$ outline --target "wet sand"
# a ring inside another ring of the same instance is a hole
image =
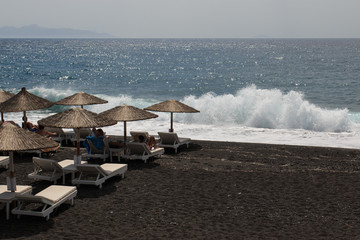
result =
[[[52,215],[48,222],[44,218],[23,216],[19,219],[12,215],[10,221],[5,221],[5,210],[0,211],[0,233],[2,239],[168,239],[360,239],[360,150],[292,146],[202,141],[194,141],[189,148],[181,147],[178,154],[169,149],[162,158],[152,160],[145,164],[140,161],[127,161],[129,167],[124,179],[116,176],[104,183],[102,189],[92,186],[79,186],[74,206],[63,204]],[[29,180],[26,175],[32,171],[31,155],[23,155],[15,154],[15,169],[18,184],[32,184],[35,193],[50,185],[50,182]],[[75,148],[65,147],[50,158],[58,160],[71,159],[75,152]],[[5,184],[8,170],[0,169],[0,184]],[[66,185],[70,185],[70,176],[68,176]]]

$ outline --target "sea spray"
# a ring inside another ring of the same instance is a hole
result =
[[[284,93],[278,89],[259,89],[254,84],[237,91],[236,94],[229,94],[217,95],[214,93],[206,93],[199,97],[191,96],[187,96],[179,100],[199,110],[201,113],[191,114],[184,113],[175,115],[174,121],[186,124],[201,124],[219,126],[234,126],[258,128],[281,129],[301,129],[322,132],[344,132],[351,131],[355,123],[349,119],[350,115],[354,120],[354,114],[349,114],[348,109],[327,109],[316,106],[305,99],[303,94],[295,91],[291,91]],[[96,96],[107,100],[108,104],[101,104],[85,106],[89,110],[98,113],[123,104],[127,104],[140,108],[144,108],[160,101],[155,99],[145,99],[123,94],[119,94],[111,96],[100,94],[93,94]],[[38,87],[28,90],[31,92],[52,101],[56,101],[75,93],[75,91],[69,90],[59,90]],[[45,112],[60,112],[70,107],[56,105]],[[157,112],[160,121],[167,121],[169,114]]]
[[[199,110],[202,114],[195,114],[180,116],[177,120],[189,123],[201,123],[219,125],[237,125],[258,128],[283,129],[300,129],[323,132],[341,132],[352,131],[353,123],[349,118],[348,109],[335,109],[331,110],[318,107],[305,100],[302,93],[294,91],[284,93],[277,89],[259,89],[252,84],[251,86],[241,89],[234,95],[231,94],[217,95],[213,93],[208,93],[197,98],[193,96],[188,96],[184,98],[184,102]]]

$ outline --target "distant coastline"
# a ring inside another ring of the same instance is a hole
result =
[[[47,28],[41,27],[37,25],[27,25],[29,26],[18,27],[20,28],[7,26],[5,27],[0,27],[0,38],[115,38],[117,37],[106,33],[99,33],[91,31],[85,30],[74,29],[64,28]]]

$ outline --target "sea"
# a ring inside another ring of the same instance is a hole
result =
[[[0,89],[17,94],[23,86],[30,92],[53,102],[81,91],[107,100],[108,104],[88,105],[83,108],[98,113],[123,104],[143,108],[170,99],[178,100],[200,111],[200,113],[174,113],[174,131],[180,136],[200,140],[206,140],[333,147],[360,149],[360,39],[0,39]],[[158,118],[140,121],[127,122],[127,131],[147,131],[155,136],[160,131],[167,131],[170,127],[170,113],[157,112]],[[71,107],[55,105],[48,109],[27,112],[28,120],[33,122]],[[107,135],[123,135],[123,122],[103,128]],[[12,120],[20,124],[23,113],[4,113],[5,120]]]

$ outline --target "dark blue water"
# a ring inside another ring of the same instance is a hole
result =
[[[240,39],[222,40],[147,40],[121,39],[96,40],[16,39],[0,39],[0,88],[16,92],[24,86],[30,89],[37,87],[61,90],[85,91],[90,93],[114,96],[125,94],[136,97],[160,100],[171,98],[181,99],[185,96],[192,95],[198,97],[210,92],[220,95],[234,94],[241,89],[253,84],[259,89],[277,89],[285,93],[293,90],[302,93],[305,99],[318,106],[325,108],[347,108],[351,111],[360,112],[358,93],[360,89],[360,39],[289,39],[285,40],[271,39],[244,40]]]

